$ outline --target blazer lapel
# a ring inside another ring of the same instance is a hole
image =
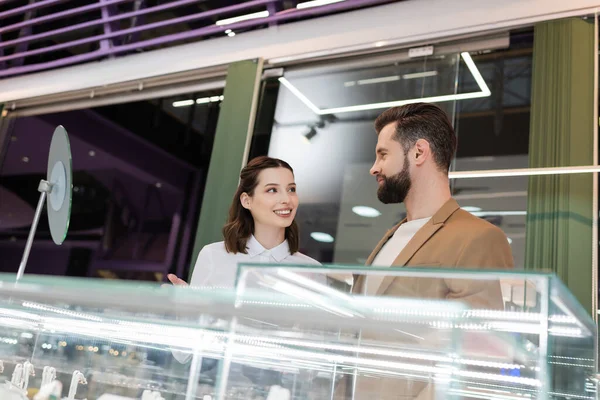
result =
[[[371,265],[375,258],[381,250],[382,248],[393,235],[400,225],[406,221],[405,219],[391,229],[387,231],[383,238],[380,240],[376,247],[369,256],[366,262],[366,265],[369,266]]]
[[[387,231],[383,238],[379,242],[375,248],[371,253],[368,258],[365,264],[366,266],[370,266],[379,252],[380,252],[382,248],[393,235],[397,229],[406,220],[403,220],[398,224],[391,229]],[[353,274],[353,282],[352,293],[356,294],[360,294],[364,289],[364,281],[365,275],[361,274]]]
[[[411,240],[407,244],[394,261],[391,267],[405,267],[408,262],[423,245],[442,227],[446,221],[454,212],[460,208],[458,204],[454,199],[449,199],[442,207],[422,228],[418,230]],[[395,276],[386,276],[383,280],[377,291],[377,295],[384,293],[394,280]]]

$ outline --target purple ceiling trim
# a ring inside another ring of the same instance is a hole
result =
[[[214,25],[194,30],[168,35],[147,40],[95,51],[49,62],[0,70],[0,77],[4,77],[14,75],[60,67],[102,58],[111,55],[116,55],[132,51],[185,40],[193,39],[222,32],[228,29],[239,30],[272,23],[309,17],[331,12],[350,10],[356,8],[375,5],[389,2],[389,0],[348,0],[342,2],[314,8],[287,10],[265,18],[250,20],[224,26],[218,26]],[[269,4],[280,0],[256,0],[233,6],[197,14],[128,29],[112,33],[84,39],[36,50],[29,51],[24,54],[0,57],[0,62],[27,55],[32,55],[97,41],[123,35],[136,33],[141,31],[207,17],[265,4]],[[129,16],[139,15],[148,9],[129,14]],[[106,4],[115,0],[108,0]]]
[[[112,16],[106,20],[99,19],[57,29],[30,36],[3,42],[0,40],[0,48],[3,48],[13,46],[23,42],[31,42],[48,38],[57,35],[63,34],[74,31],[100,25],[106,22],[115,22],[124,19],[133,18],[152,13],[166,10],[199,2],[200,0],[180,0],[154,7]],[[112,2],[106,0],[105,5],[113,4],[117,2],[130,1],[132,0],[117,0]],[[4,30],[0,27],[0,33]]]
[[[0,71],[5,69],[7,64],[6,62],[0,61]],[[0,45],[0,57],[4,56],[4,50]],[[2,38],[0,34],[0,43],[2,42]]]
[[[62,3],[67,0],[43,0],[45,1],[35,2],[25,6],[14,8],[8,11],[0,12],[0,19],[4,19],[9,17],[27,12],[32,10],[36,10],[51,6]]]
[[[55,45],[28,51],[18,54],[14,54],[0,58],[0,62],[23,57],[41,54],[84,44],[91,43],[148,30],[156,29],[167,26],[199,19],[203,19],[223,14],[273,2],[278,0],[254,0],[242,4],[209,11],[177,18],[162,21],[119,31],[106,33],[102,35],[95,36]],[[216,32],[228,29],[219,26]],[[139,48],[138,43],[133,43],[134,48]],[[101,49],[103,51],[108,49],[108,47]],[[103,24],[107,19],[102,19]],[[163,37],[168,38],[169,36]]]
[[[367,5],[388,2],[388,0],[348,0],[344,2],[320,7],[320,10],[312,9],[305,9],[292,12],[283,12],[276,15],[265,18],[250,20],[223,26],[214,25],[190,31],[173,34],[168,36],[151,39],[144,41],[121,46],[116,46],[111,53],[116,54],[142,47],[151,47],[174,41],[178,41],[196,38],[225,31],[229,29],[234,30],[239,29],[243,29],[255,26],[297,18],[319,14],[323,12],[340,10]]]
[[[109,0],[99,0],[104,6],[101,10],[101,14],[104,24],[104,33],[110,33],[114,31],[118,30],[118,24],[112,23],[108,21],[112,15],[117,15],[115,6],[107,6],[106,4]],[[113,46],[113,41],[109,39],[104,39],[100,41],[100,48],[104,50],[104,49],[108,49]]]
[[[0,77],[3,77],[51,69],[76,64],[81,62],[94,60],[108,55],[111,51],[107,50],[105,51],[97,51],[66,58],[44,63],[28,65],[4,70],[0,70]]]
[[[0,27],[0,33],[4,33],[22,28],[27,26],[49,22],[54,20],[79,14],[99,9],[108,5],[112,5],[134,1],[132,0],[110,0],[103,3],[92,4],[55,13],[14,24],[3,27]],[[100,23],[104,22],[101,19]],[[38,2],[33,4],[39,4]],[[2,19],[1,15],[0,19]]]

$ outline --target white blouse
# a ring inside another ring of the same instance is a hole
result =
[[[223,241],[210,244],[203,247],[198,256],[192,275],[190,285],[193,287],[234,288],[238,263],[244,262],[310,265],[321,265],[318,261],[298,252],[294,254],[290,254],[289,244],[286,240],[275,248],[269,250],[264,248],[252,234],[247,243],[247,254],[241,253],[229,253],[227,252]]]

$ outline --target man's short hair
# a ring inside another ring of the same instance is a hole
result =
[[[428,141],[436,164],[443,170],[448,171],[456,150],[457,140],[453,127],[446,113],[435,105],[427,103],[415,103],[388,109],[375,120],[375,127],[378,135],[385,126],[391,123],[396,123],[396,131],[394,137],[403,147],[406,154],[414,146],[418,139],[424,139]]]

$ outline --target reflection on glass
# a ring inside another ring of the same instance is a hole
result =
[[[452,181],[453,196],[463,208],[499,227],[506,235],[511,246],[516,268],[524,268],[527,200],[528,177],[500,177],[497,178],[456,179]]]
[[[528,168],[529,129],[531,93],[532,56],[533,34],[529,32],[511,35],[511,47],[506,50],[474,54],[473,59],[491,91],[491,96],[472,99],[463,99],[457,102],[457,112],[455,122],[455,127],[458,138],[457,158],[451,169],[458,171],[518,168]],[[461,63],[458,84],[458,93],[472,92],[479,86],[464,63]]]
[[[189,264],[192,236],[197,219],[201,180],[208,168],[222,94],[221,90],[205,92],[77,110],[15,118],[8,134],[9,139],[6,154],[0,165],[0,271],[8,272],[17,270],[39,195],[37,188],[41,178],[45,179],[50,141],[56,125],[63,125],[69,133],[73,167],[72,212],[69,231],[63,246],[57,247],[50,239],[47,217],[42,216],[25,273],[151,280],[160,280],[173,268],[183,271]]]
[[[284,159],[294,168],[301,203],[297,218],[300,224],[302,251],[322,261],[363,263],[380,237],[391,225],[387,214],[369,218],[352,211],[352,207],[363,206],[373,209],[366,211],[372,214],[384,213],[376,197],[376,181],[369,175],[377,139],[372,122],[383,109],[369,109],[368,105],[442,95],[455,95],[459,54],[432,57],[400,63],[389,60],[382,64],[363,66],[340,66],[311,70],[287,71],[280,88],[268,156]],[[356,227],[345,226],[352,223],[360,225],[361,246],[355,246],[346,240],[347,235],[354,237]],[[357,106],[356,110],[320,115],[319,110]],[[453,100],[439,103],[451,117],[454,112]],[[315,241],[313,233],[329,234],[334,240]],[[341,217],[347,212],[357,221],[353,222]],[[345,204],[349,195],[352,203]],[[398,209],[390,205],[387,210]]]

